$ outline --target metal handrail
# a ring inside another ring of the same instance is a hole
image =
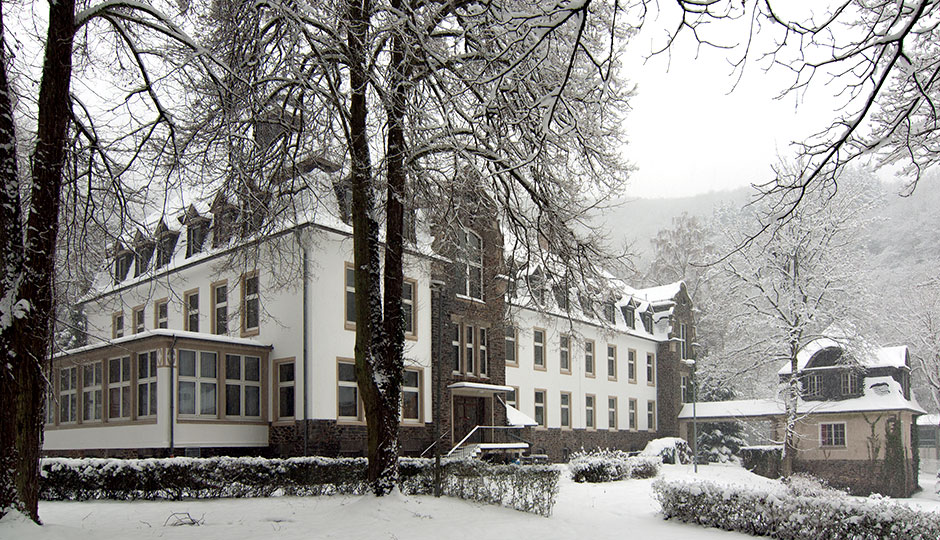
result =
[[[519,426],[487,426],[477,425],[447,453],[447,457],[451,455],[458,449],[478,430],[516,430],[523,429]],[[528,443],[520,438],[519,439],[520,441]]]
[[[438,439],[430,444],[419,456],[420,457],[424,457],[424,455],[436,445],[440,443],[447,435],[448,434],[442,434]]]

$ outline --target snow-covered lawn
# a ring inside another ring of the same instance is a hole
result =
[[[704,528],[662,519],[658,513],[658,504],[651,496],[651,480],[628,480],[603,484],[575,484],[565,476],[562,481],[554,515],[548,519],[512,510],[447,498],[392,496],[379,499],[372,497],[287,497],[263,499],[235,499],[168,502],[42,502],[39,510],[46,526],[40,527],[22,521],[7,518],[0,522],[0,540],[114,540],[132,538],[161,537],[170,539],[229,540],[266,538],[301,539],[323,538],[368,539],[511,538],[544,540],[550,538],[655,538],[659,540],[695,538],[710,539],[752,538],[747,535]],[[709,465],[700,467],[698,477],[714,481],[752,485],[774,482],[754,475],[736,466]],[[940,511],[940,503],[933,494],[933,484],[924,485],[931,477],[922,475],[921,483],[926,489],[911,504]],[[173,512],[185,512],[204,523],[199,526],[163,526]],[[660,476],[675,478],[692,476],[691,467],[664,465]]]

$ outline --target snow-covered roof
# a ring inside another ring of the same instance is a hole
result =
[[[917,418],[917,425],[922,426],[936,426],[940,425],[940,414],[925,414]]]
[[[862,396],[838,401],[810,401],[798,400],[797,409],[798,414],[823,414],[899,410],[910,411],[916,414],[926,414],[915,399],[906,399],[899,383],[891,377],[866,377],[864,381],[864,391]],[[744,418],[780,416],[785,414],[785,405],[783,399],[754,399],[717,402],[696,402],[693,412],[693,404],[689,403],[685,404],[679,414],[679,419],[692,419],[693,415],[700,419],[733,418]]]
[[[262,343],[252,339],[227,336],[207,333],[167,329],[151,329],[117,338],[60,352],[53,357],[57,358],[64,357],[112,346],[118,346],[154,336],[172,337],[186,339],[192,339],[238,345],[265,348],[271,349],[272,345]]]
[[[853,359],[858,365],[869,368],[880,367],[895,367],[899,368],[907,366],[907,346],[901,346],[871,348],[865,347],[856,352]],[[845,350],[845,344],[829,337],[821,337],[811,341],[799,350],[797,354],[797,368],[798,372],[805,370],[815,354],[825,349],[834,348]],[[786,362],[777,373],[781,375],[791,374],[790,363]]]
[[[512,426],[534,426],[539,424],[536,421],[518,409],[508,404],[505,404],[507,417],[507,425]]]
[[[506,392],[510,392],[514,390],[514,388],[510,386],[490,384],[485,383],[469,382],[464,381],[454,383],[448,386],[449,389],[459,389],[474,390],[487,393]]]

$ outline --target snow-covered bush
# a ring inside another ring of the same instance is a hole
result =
[[[687,464],[692,462],[692,452],[687,442],[683,439],[676,437],[666,437],[652,440],[651,440],[640,454],[640,456],[649,457],[659,457],[663,463],[672,464]]]
[[[887,539],[934,540],[940,537],[940,514],[915,509],[879,496],[873,496],[866,499],[848,497],[840,492],[821,489],[818,484],[764,488],[732,486],[700,481],[667,481],[660,479],[653,483],[654,496],[661,502],[664,517],[716,528],[744,532],[752,535],[791,540],[876,540]],[[818,493],[823,496],[808,496],[800,493]]]
[[[847,496],[847,492],[830,486],[825,480],[806,473],[796,473],[786,478],[782,479],[783,484],[787,487],[787,491],[794,496],[831,498]]]
[[[46,458],[41,463],[40,497],[47,500],[113,499],[117,500],[243,497],[265,497],[274,494],[299,495],[363,494],[368,492],[365,458],[334,458],[311,457],[276,459],[254,457],[180,458],[158,459],[84,459]],[[443,491],[445,495],[504,506],[541,515],[551,515],[561,471],[550,466],[531,466],[491,465],[475,460],[445,460],[443,470]],[[430,459],[401,458],[399,486],[404,494],[429,494],[433,492],[434,461]]]
[[[608,482],[631,478],[649,478],[654,477],[658,474],[662,462],[659,457],[647,456],[648,457],[631,456],[627,453],[617,450],[596,449],[589,451],[582,451],[574,453],[569,461],[568,466],[574,482]]]

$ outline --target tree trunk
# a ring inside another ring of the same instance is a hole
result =
[[[18,306],[12,318],[9,311],[7,323],[0,324],[0,344],[7,355],[0,383],[0,455],[4,456],[0,481],[0,514],[13,507],[38,522],[39,459],[43,432],[44,369],[48,362],[52,338],[54,264],[62,175],[67,129],[70,117],[69,98],[72,46],[74,31],[74,0],[60,0],[50,3],[49,24],[38,104],[37,143],[32,159],[30,206],[24,238],[16,233],[18,225],[8,222],[12,215],[4,213],[5,233],[1,246],[6,262],[18,249],[22,254],[17,283],[2,292],[6,307]],[[15,148],[9,100],[9,88],[4,69],[0,90],[4,95],[0,104],[0,144],[6,151]],[[2,175],[4,190],[16,182],[15,170],[4,160]]]

